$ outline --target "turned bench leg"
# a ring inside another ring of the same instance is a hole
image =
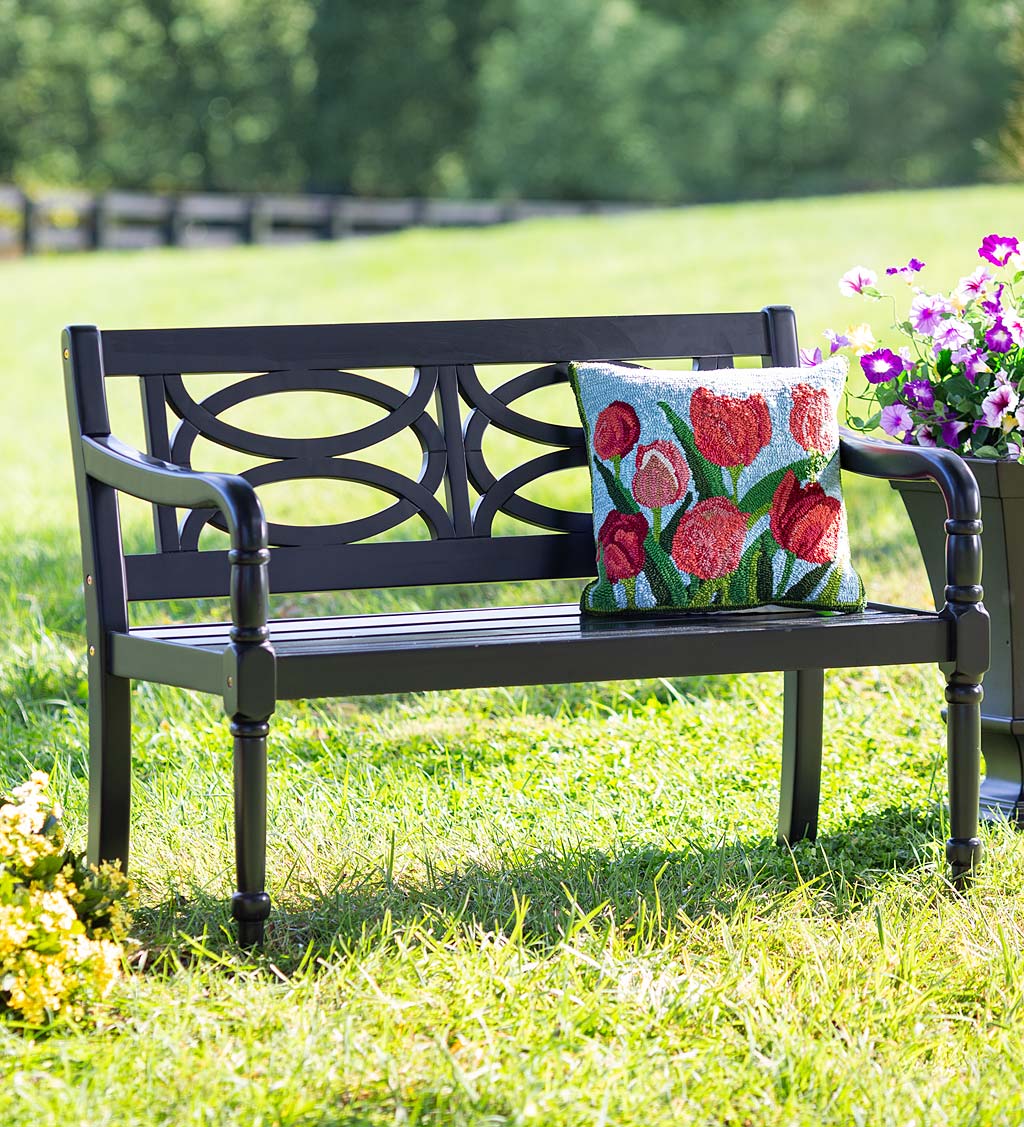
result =
[[[784,672],[784,714],[781,783],[778,823],[778,840],[780,844],[792,843],[804,839],[814,840],[817,831],[822,749],[824,674],[823,669],[803,669]]]
[[[234,787],[237,890],[231,900],[232,914],[238,925],[239,944],[245,948],[262,944],[265,922],[271,911],[270,897],[265,890],[266,856],[266,802],[268,721],[253,720],[237,714],[232,718],[230,727],[234,740]]]
[[[961,886],[967,884],[982,858],[982,845],[977,835],[979,818],[981,724],[980,706],[983,695],[982,687],[975,675],[954,670],[948,677],[945,697],[948,703],[947,722],[947,759],[950,819],[950,837],[946,846],[946,855],[954,885]]]
[[[122,871],[126,871],[128,862],[131,789],[131,719],[130,680],[108,674],[99,669],[90,668],[89,683],[89,807],[87,856],[91,863],[120,863]],[[94,654],[89,665],[99,665],[99,660]]]

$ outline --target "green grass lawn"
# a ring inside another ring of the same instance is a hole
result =
[[[944,882],[944,755],[940,674],[931,668],[885,668],[829,676],[821,838],[786,852],[774,844],[781,714],[781,675],[469,692],[281,706],[272,725],[269,866],[275,921],[262,957],[235,951],[225,902],[232,888],[230,745],[219,702],[146,685],[136,687],[134,873],[143,897],[136,928],[144,953],[98,1028],[61,1027],[37,1039],[0,1027],[0,1122],[7,1124],[369,1125],[386,1124],[1019,1124],[1024,1073],[1021,883],[1024,849],[1013,831],[986,830],[987,868],[969,896],[955,897]],[[1017,230],[1024,189],[977,189],[734,206],[527,224],[479,232],[419,232],[334,244],[1,262],[0,499],[0,783],[13,784],[37,766],[53,771],[74,841],[84,843],[86,721],[80,572],[58,352],[59,327],[73,321],[116,327],[736,310],[782,301],[796,307],[804,343],[882,310],[840,298],[835,279],[855,262],[880,268],[919,254],[938,289],[970,270],[982,234]],[[906,519],[887,486],[847,479],[856,560],[873,598],[923,603],[926,585]],[[429,592],[366,595],[365,605],[427,605]],[[120,388],[118,428],[135,439],[134,389]],[[456,592],[451,599],[536,598],[524,592]],[[143,514],[129,511],[126,534],[143,538]],[[267,500],[284,512],[308,498]],[[281,426],[301,425],[299,400]]]

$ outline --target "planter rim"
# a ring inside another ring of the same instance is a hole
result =
[[[961,459],[968,465],[975,477],[982,497],[1001,498],[1024,497],[1024,465],[1012,459],[984,459],[960,455]],[[927,480],[916,480],[912,481],[892,481],[891,486],[899,491],[931,491],[937,488],[934,482]]]

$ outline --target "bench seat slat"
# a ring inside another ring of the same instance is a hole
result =
[[[873,604],[862,614],[827,617],[803,611],[716,615],[640,616],[600,619],[582,615],[575,604],[280,620],[271,623],[271,640],[278,658],[278,696],[289,699],[450,688],[777,670],[789,651],[793,667],[807,668],[894,664],[949,660],[952,650],[948,624],[933,614]],[[112,672],[214,692],[221,691],[221,656],[228,640],[228,625],[143,627],[112,636]]]

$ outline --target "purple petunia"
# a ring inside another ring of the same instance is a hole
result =
[[[985,341],[991,352],[1008,353],[1013,346],[1013,339],[1009,329],[998,319],[985,334]]]
[[[924,335],[931,336],[941,326],[944,319],[952,310],[950,303],[940,295],[929,295],[921,293],[915,297],[910,307],[908,318],[915,331]]]
[[[947,418],[941,424],[940,432],[943,442],[952,449],[960,445],[960,433],[967,428],[967,424],[964,422]]]
[[[964,374],[973,384],[977,375],[990,370],[985,360],[985,353],[980,349],[965,347],[954,351],[951,356],[952,364],[964,364]]]
[[[897,354],[888,349],[880,348],[861,357],[860,363],[868,381],[873,384],[883,383],[891,380],[903,373],[903,361]]]
[[[923,447],[936,447],[937,443],[932,430],[929,426],[921,425],[916,430],[914,434],[917,444]]]
[[[1005,285],[1001,283],[997,287],[994,299],[981,302],[981,309],[993,317],[999,317],[1002,312],[1001,300]]]
[[[799,352],[800,366],[805,367],[813,367],[821,363],[823,358],[821,348],[816,348],[812,350],[807,348],[801,348]]]
[[[1005,266],[1011,257],[1019,253],[1019,243],[1016,237],[991,234],[983,238],[981,246],[978,251],[979,256],[1000,267]]]
[[[895,275],[909,275],[913,273],[919,272],[927,265],[922,261],[913,256],[904,267],[886,267],[886,274],[890,276]]]
[[[830,348],[830,355],[834,354],[839,348],[849,346],[851,343],[850,338],[846,335],[838,333],[830,329],[823,334],[829,342]]]
[[[913,419],[907,407],[901,404],[893,404],[883,408],[880,418],[880,427],[888,434],[893,437],[902,438],[913,429]]]
[[[919,379],[906,382],[901,389],[901,392],[910,406],[920,410],[931,410],[935,402],[934,390],[928,379]]]

